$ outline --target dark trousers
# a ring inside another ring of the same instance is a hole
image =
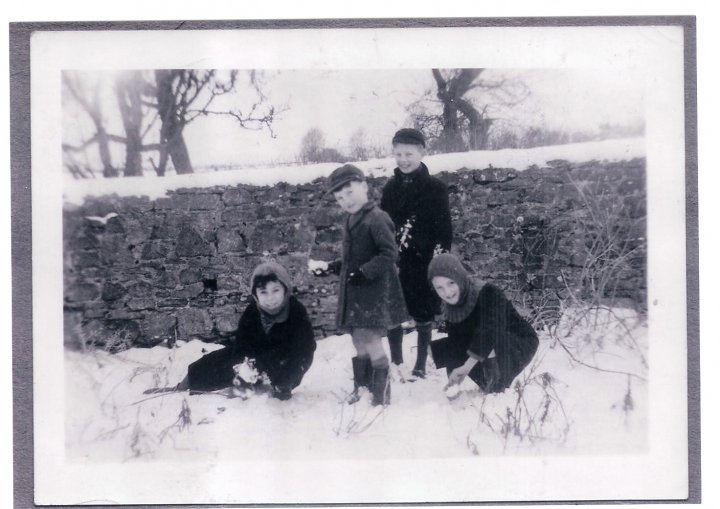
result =
[[[234,366],[251,357],[233,347],[224,347],[224,348],[211,352],[189,365],[188,370],[189,390],[208,391],[217,390],[232,386],[235,377]],[[313,354],[292,357],[271,351],[254,356],[255,366],[258,372],[266,374],[274,386],[290,390],[298,386],[312,363]]]

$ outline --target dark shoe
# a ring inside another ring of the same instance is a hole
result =
[[[390,387],[390,381],[388,376],[389,372],[389,367],[383,368],[374,368],[372,372],[372,378],[370,388],[373,397],[372,402],[373,406],[382,405],[389,405],[391,392]]]
[[[415,369],[412,371],[412,375],[417,378],[423,379],[426,377],[426,373],[424,369],[423,370],[419,369]]]
[[[271,392],[271,397],[275,398],[279,400],[284,401],[289,400],[292,396],[292,389],[287,388],[273,387],[272,394]]]

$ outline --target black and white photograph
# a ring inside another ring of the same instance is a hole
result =
[[[34,493],[36,504],[299,504],[682,500],[689,496],[686,234],[686,66],[689,19],[661,18],[636,23],[584,22],[577,26],[488,24],[324,25],[298,22],[291,27],[181,30],[39,30],[31,38]]]

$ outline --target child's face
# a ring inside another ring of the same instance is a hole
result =
[[[425,149],[420,145],[400,143],[393,144],[393,155],[397,165],[401,172],[407,174],[412,172],[419,168],[425,153]]]
[[[366,182],[362,181],[352,181],[352,182],[334,192],[333,194],[340,207],[346,212],[353,214],[359,211],[368,201],[368,187]]]
[[[453,280],[449,278],[441,276],[432,277],[432,284],[438,296],[446,302],[451,305],[457,304],[460,297],[460,289],[457,283]]]
[[[260,306],[268,312],[279,311],[284,300],[285,294],[285,288],[279,281],[270,281],[263,287],[258,287],[256,290],[256,297]]]

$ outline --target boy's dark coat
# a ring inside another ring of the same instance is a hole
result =
[[[436,246],[446,252],[450,251],[452,236],[452,228],[447,187],[442,181],[430,175],[425,163],[421,163],[421,167],[416,170],[412,184],[406,185],[402,183],[403,174],[398,168],[382,190],[381,208],[387,212],[393,220],[399,252],[398,264],[403,291],[410,315],[418,321],[431,321],[439,311],[439,300],[427,281],[427,269],[435,251]],[[409,232],[411,236],[403,246],[401,238],[409,220],[411,226]]]
[[[338,309],[336,322],[339,329],[348,330],[354,327],[373,328],[387,328],[398,325],[407,319],[407,312],[395,264],[397,257],[397,248],[395,243],[393,223],[389,216],[370,200],[360,211],[346,218],[340,279]],[[348,275],[361,269],[369,281],[359,285],[352,285],[347,282]]]
[[[436,359],[436,364],[448,367],[448,373],[468,360],[468,352],[485,360],[494,348],[501,375],[499,384],[501,389],[509,387],[513,380],[529,363],[536,351],[539,343],[536,333],[527,321],[522,318],[500,289],[490,284],[485,284],[480,291],[476,304],[469,316],[459,323],[448,322],[448,339],[445,345],[433,346],[433,355],[440,351],[438,347],[443,346],[443,359]],[[482,361],[470,373],[471,378],[483,386]]]
[[[291,389],[297,386],[312,363],[316,346],[311,322],[304,306],[292,295],[288,301],[289,311],[288,320],[274,324],[267,333],[263,329],[259,309],[255,300],[249,304],[241,317],[235,340],[232,345],[208,354],[189,366],[188,371],[190,389],[201,390],[214,390],[231,386],[235,375],[233,366],[241,362],[246,358],[255,359],[258,371],[265,372],[274,386]]]

